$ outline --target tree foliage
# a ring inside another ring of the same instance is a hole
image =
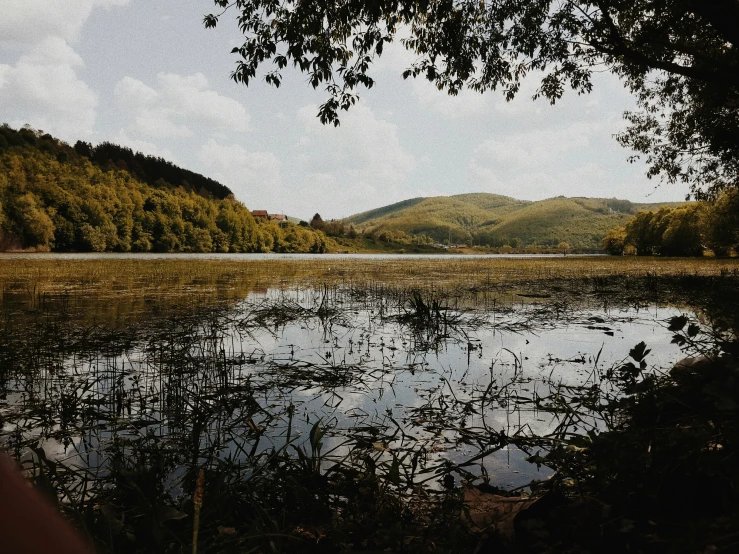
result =
[[[739,191],[731,189],[721,193],[716,202],[700,202],[674,208],[664,207],[656,211],[643,211],[638,213],[626,224],[625,228],[613,228],[603,240],[603,248],[607,253],[617,255],[630,252],[638,255],[701,256],[707,248],[722,257],[739,251]]]
[[[331,244],[321,231],[297,226],[291,223],[256,222],[246,207],[229,195],[218,199],[207,190],[208,182],[223,186],[202,176],[180,169],[166,161],[149,157],[106,143],[102,151],[109,153],[124,153],[119,157],[99,157],[90,145],[80,156],[80,142],[74,149],[46,134],[28,129],[17,131],[5,125],[0,128],[0,249],[21,248],[62,251],[214,252],[326,252]],[[141,170],[153,184],[143,182],[129,171],[126,159],[143,161]],[[177,179],[187,175],[196,186],[187,187]],[[161,176],[171,175],[176,182],[170,183]]]
[[[603,248],[609,255],[624,255],[626,234],[624,227],[617,227],[608,232],[602,242]]]
[[[727,255],[732,251],[739,254],[739,190],[727,190],[711,205],[710,216],[705,219],[704,232],[707,246],[713,250],[716,255],[722,256]]]
[[[225,198],[232,194],[231,190],[223,184],[199,174],[179,167],[172,163],[160,157],[149,156],[109,142],[104,142],[95,147],[86,142],[78,141],[75,145],[75,151],[81,156],[87,157],[95,164],[104,169],[117,169],[126,170],[139,180],[152,185],[162,181],[174,186],[181,186],[187,190],[191,190],[220,199]]]
[[[417,55],[417,60],[403,72],[403,77],[424,77],[452,95],[466,87],[478,92],[499,89],[509,101],[518,93],[522,79],[532,72],[542,77],[535,95],[556,102],[568,87],[580,94],[592,90],[592,73],[606,69],[618,75],[638,99],[642,111],[626,115],[631,127],[619,137],[623,144],[646,156],[650,166],[649,175],[688,182],[696,195],[713,195],[726,186],[739,187],[739,3],[735,0],[591,0],[562,2],[553,0],[330,0],[320,2],[303,0],[213,0],[221,12],[205,16],[205,27],[213,27],[232,9],[245,41],[231,52],[239,56],[232,79],[247,85],[255,79],[262,65],[272,62],[263,75],[269,84],[280,86],[283,69],[291,64],[307,75],[313,88],[324,87],[329,96],[317,114],[323,123],[339,124],[338,112],[355,104],[359,87],[372,88],[371,65],[389,43],[399,38],[404,47]]]

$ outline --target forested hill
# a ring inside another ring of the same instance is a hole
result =
[[[68,251],[251,252],[321,252],[327,250],[331,242],[321,231],[285,222],[255,221],[247,207],[233,198],[228,188],[210,179],[178,167],[162,159],[149,157],[109,143],[96,147],[80,142],[74,148],[50,135],[30,129],[15,130],[4,124],[0,129],[0,250],[23,249]]]
[[[89,159],[96,165],[104,170],[117,169],[128,171],[136,178],[152,186],[167,184],[171,186],[181,186],[187,190],[193,190],[200,193],[206,193],[221,200],[232,194],[231,190],[223,184],[199,174],[179,167],[172,163],[159,157],[149,156],[109,142],[104,142],[95,147],[88,143],[78,140],[74,147],[76,153]]]
[[[576,249],[600,249],[603,238],[614,227],[623,226],[638,211],[676,204],[638,204],[625,200],[611,199],[558,197],[535,202],[518,200],[507,196],[485,193],[473,193],[446,197],[416,198],[348,217],[343,221],[368,235],[386,232],[428,237],[438,242],[464,243],[497,247],[505,246],[524,247],[528,245],[555,246],[563,242]]]

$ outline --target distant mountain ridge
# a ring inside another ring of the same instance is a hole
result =
[[[603,238],[609,230],[625,224],[637,211],[655,210],[662,206],[674,206],[682,203],[633,203],[627,200],[579,197],[567,198],[562,196],[539,201],[528,201],[491,193],[469,193],[452,196],[419,197],[406,200],[347,217],[343,222],[368,235],[386,231],[401,232],[414,236],[424,235],[438,242],[469,243],[499,247],[507,244],[524,246],[528,245],[555,246],[564,241],[574,249],[599,249]]]

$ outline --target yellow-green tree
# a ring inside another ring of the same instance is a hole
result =
[[[285,252],[326,251],[328,242],[324,234],[308,227],[297,230],[271,222],[259,229],[249,210],[218,183],[158,159],[151,159],[110,144],[96,149],[80,143],[78,151],[48,135],[42,135],[30,129],[14,130],[7,126],[0,126],[0,229],[2,245],[58,251],[265,252],[275,248]],[[185,182],[174,185],[161,177],[153,179],[154,175],[170,175],[174,180],[188,175],[204,185],[197,191]],[[137,165],[137,171],[153,182],[143,182],[124,167]],[[225,194],[222,198],[214,198],[207,189]]]

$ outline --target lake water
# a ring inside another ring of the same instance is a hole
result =
[[[298,286],[260,289],[234,303],[182,314],[165,304],[119,329],[74,314],[68,297],[52,298],[47,306],[23,309],[6,296],[6,325],[4,333],[0,440],[27,460],[35,443],[51,458],[107,476],[114,442],[124,440],[134,445],[154,439],[171,456],[167,487],[177,495],[190,448],[201,464],[217,459],[246,465],[253,456],[293,445],[310,450],[310,433],[317,423],[326,432],[321,448],[324,465],[349,460],[360,444],[375,455],[379,463],[416,459],[419,471],[412,480],[425,481],[445,464],[458,464],[474,475],[486,475],[492,484],[511,489],[549,476],[551,471],[525,461],[532,453],[511,443],[481,456],[490,446],[485,436],[545,436],[559,425],[559,416],[540,409],[536,402],[561,387],[602,386],[600,374],[625,362],[632,347],[643,340],[650,349],[648,372],[669,368],[684,355],[672,342],[665,321],[686,311],[682,307],[591,302],[565,303],[517,296],[518,300],[468,300],[463,309],[455,299],[430,295],[405,298],[382,290]]]
[[[634,390],[650,390],[652,379],[670,370],[682,358],[718,344],[711,331],[739,329],[739,260],[563,256],[481,256],[75,255],[0,255],[0,448],[13,456],[33,482],[58,502],[60,509],[109,551],[179,552],[193,534],[199,483],[204,483],[199,543],[215,551],[322,550],[322,535],[339,545],[347,535],[355,550],[410,551],[428,537],[448,536],[453,551],[460,539],[471,552],[477,540],[461,527],[460,511],[474,506],[477,491],[503,495],[573,489],[590,473],[575,470],[600,434],[620,429]],[[674,330],[681,326],[698,346],[678,347]]]
[[[455,254],[451,253],[433,254],[413,254],[403,253],[381,254],[343,254],[339,253],[315,254],[267,253],[203,253],[199,254],[189,253],[0,253],[0,263],[4,260],[111,260],[221,260],[225,261],[272,260],[376,260],[399,259],[438,260],[471,259],[495,259],[562,258],[563,254]],[[575,257],[605,257],[605,254],[579,254]]]

